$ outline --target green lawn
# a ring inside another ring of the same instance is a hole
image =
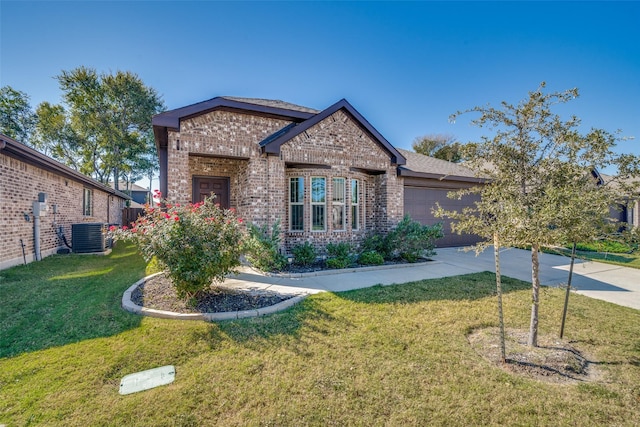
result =
[[[109,257],[85,256],[52,257],[29,266],[0,271],[0,351],[0,424],[13,425],[241,426],[362,425],[573,425],[640,425],[640,311],[572,294],[566,337],[599,364],[604,376],[599,383],[571,385],[547,384],[514,376],[480,358],[471,348],[465,335],[474,328],[496,325],[493,274],[486,273],[340,293],[314,295],[286,312],[260,318],[214,324],[138,317],[118,308],[122,292],[145,273],[145,265],[130,247],[120,247]],[[118,395],[118,384],[123,375],[167,364],[176,365],[176,381],[170,385],[126,396]],[[505,316],[508,327],[527,328],[531,285],[506,278]],[[557,333],[563,298],[562,290],[545,288],[542,297],[540,328],[543,334]]]
[[[588,260],[623,266],[640,269],[640,253],[638,250],[631,253],[613,253],[589,251],[582,251],[578,250],[576,253],[578,259]],[[570,257],[571,253],[571,249],[561,248],[549,248],[544,250],[549,253],[558,254],[565,256]]]

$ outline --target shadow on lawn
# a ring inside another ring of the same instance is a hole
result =
[[[335,294],[346,300],[364,303],[411,303],[427,301],[447,300],[451,301],[468,300],[476,300],[496,295],[496,285],[495,274],[490,272],[483,272],[437,279],[433,279],[392,286],[377,286],[370,288],[344,292]],[[503,293],[531,289],[531,284],[520,280],[502,276],[502,283]]]
[[[338,293],[320,293],[307,298],[297,305],[288,310],[268,316],[214,324],[205,332],[197,332],[194,338],[207,342],[212,349],[216,349],[227,338],[252,348],[263,350],[267,346],[279,345],[278,335],[285,339],[298,337],[299,332],[302,328],[316,335],[327,335],[333,333],[337,323],[342,329],[351,327],[349,313],[357,307],[344,308],[344,299],[355,303],[374,304],[391,304],[395,303],[410,304],[428,301],[451,301],[476,300],[494,296],[496,291],[495,274],[488,272],[438,279],[433,279],[399,285],[379,286]],[[503,276],[503,293],[531,289],[529,283]]]
[[[325,303],[326,300],[336,298],[331,294],[317,294],[305,299],[298,304],[284,311],[261,317],[257,317],[232,321],[225,321],[212,324],[207,331],[194,331],[194,339],[206,342],[212,350],[219,349],[221,344],[228,339],[254,349],[262,351],[269,347],[279,347],[283,340],[298,339],[300,331],[303,327],[312,332],[324,335],[331,333],[331,326],[336,319],[335,315],[330,312]]]
[[[111,336],[136,327],[141,323],[141,317],[125,312],[121,307],[122,293],[137,280],[145,275],[145,263],[133,247],[123,243],[116,246],[110,255],[55,255],[38,262],[11,268],[0,272],[0,285],[2,289],[3,301],[0,307],[0,358],[16,356],[20,354],[68,344],[90,339]]]

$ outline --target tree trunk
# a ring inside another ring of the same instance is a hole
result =
[[[539,261],[538,257],[539,249],[539,245],[535,244],[531,247],[532,269],[532,303],[530,327],[528,345],[532,347],[537,347],[539,310],[539,291],[540,287],[539,274]]]
[[[570,267],[568,279],[567,287],[566,291],[562,317],[561,326],[559,337],[562,339],[564,334],[565,324],[568,307],[569,297],[571,288],[572,278],[573,271],[576,252],[576,244],[574,241],[572,249]]]
[[[500,267],[499,244],[499,239],[497,234],[494,234],[494,250],[495,270],[496,278],[497,300],[498,305],[499,327],[499,335],[501,354],[501,362],[506,363],[505,333],[503,316],[502,295],[501,278]]]
[[[119,191],[119,171],[117,167],[114,167],[113,169],[114,181],[114,189],[118,191]]]

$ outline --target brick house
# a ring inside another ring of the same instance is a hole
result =
[[[72,243],[71,224],[82,223],[100,223],[121,224],[122,209],[128,196],[96,181],[0,133],[0,205],[2,209],[0,220],[0,269],[36,260],[36,243],[34,237],[34,202],[39,200],[40,193],[46,194],[46,201],[43,206],[47,210],[40,218],[40,249],[38,256],[45,257],[54,253],[65,245],[57,233],[60,229],[69,243]]]
[[[418,200],[446,200],[446,191],[472,185],[478,182],[472,171],[459,165],[396,149],[350,104],[344,99],[321,111],[280,101],[229,97],[218,97],[203,102],[161,113],[152,119],[160,163],[160,190],[167,199],[175,203],[186,203],[196,201],[213,192],[221,206],[235,208],[241,218],[259,225],[281,223],[283,251],[287,252],[297,244],[309,241],[321,250],[327,243],[344,241],[358,244],[369,232],[387,232],[401,220],[405,212],[426,223],[438,221],[431,216],[431,206],[406,202],[407,191]],[[456,245],[466,243],[449,235],[440,245]]]

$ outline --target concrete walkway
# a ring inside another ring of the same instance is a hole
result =
[[[307,294],[325,291],[337,292],[368,287],[380,284],[384,285],[397,284],[426,279],[448,277],[463,274],[494,270],[493,250],[489,248],[478,256],[473,251],[465,252],[458,248],[441,248],[432,262],[411,265],[345,270],[293,277],[269,276],[245,268],[242,273],[226,281],[225,285],[247,289],[267,289],[283,293]],[[640,270],[595,262],[584,262],[576,260],[572,285],[577,293],[640,310]],[[503,249],[501,253],[501,271],[503,275],[531,282],[531,263],[529,251],[514,249]],[[552,286],[566,284],[570,260],[566,257],[540,253],[540,277],[543,285]]]

